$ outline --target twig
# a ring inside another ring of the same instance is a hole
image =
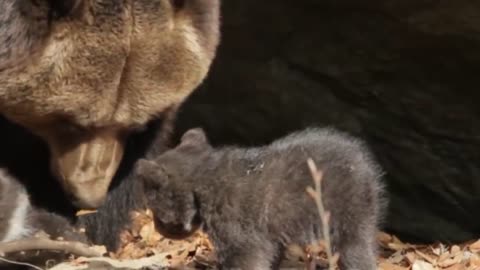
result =
[[[316,204],[322,224],[322,228],[325,247],[325,251],[327,256],[329,266],[329,270],[335,270],[336,260],[332,253],[329,224],[330,216],[330,212],[325,210],[322,199],[322,195],[321,182],[323,178],[323,171],[318,170],[313,160],[310,157],[307,161],[315,186],[315,191],[311,187],[307,187],[307,191],[311,197],[315,200]]]
[[[6,259],[0,256],[0,261],[4,261],[3,262],[16,265],[27,266],[37,270],[43,270],[43,269],[37,266],[27,263],[19,262]]]
[[[99,257],[103,255],[98,251],[91,248],[87,245],[80,242],[63,241],[59,241],[53,240],[47,238],[33,237],[35,238],[30,238],[18,240],[13,241],[4,243],[0,243],[0,254],[23,251],[34,250],[50,250],[65,251],[72,254],[79,256],[90,257]]]

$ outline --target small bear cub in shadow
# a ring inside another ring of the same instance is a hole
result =
[[[61,238],[65,240],[82,242],[87,243],[87,239],[84,233],[79,231],[65,218],[54,213],[51,213],[45,210],[37,208],[32,205],[26,189],[21,183],[4,169],[0,168],[0,243],[12,241],[31,237],[41,231],[45,232],[51,239]]]
[[[293,133],[266,146],[250,148],[230,147],[212,148],[201,128],[187,130],[176,148],[169,150],[152,160],[139,160],[136,166],[136,175],[143,185],[147,203],[154,213],[156,228],[167,237],[178,238],[186,237],[202,226],[214,245],[220,267],[250,270],[257,269],[269,269],[278,267],[287,246],[291,244],[305,245],[315,243],[322,238],[322,226],[314,200],[306,192],[307,186],[315,186],[306,160],[311,157],[323,174],[322,186],[324,207],[330,212],[331,240],[334,251],[340,254],[340,269],[371,270],[376,269],[376,233],[386,205],[381,177],[381,170],[364,144],[359,140],[333,129],[310,128]]]

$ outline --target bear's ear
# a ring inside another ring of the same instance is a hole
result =
[[[192,146],[209,146],[209,143],[205,133],[203,129],[201,128],[192,128],[185,132],[181,138],[181,141],[179,147]]]

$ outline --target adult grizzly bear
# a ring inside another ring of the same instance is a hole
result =
[[[219,0],[70,0],[66,1],[50,0],[5,0],[0,2],[0,113],[5,117],[0,124],[2,128],[3,155],[0,159],[0,166],[11,167],[12,174],[24,182],[34,181],[47,184],[49,178],[53,178],[47,172],[48,167],[75,206],[81,208],[97,208],[104,205],[108,190],[123,158],[128,159],[124,152],[127,141],[136,131],[144,129],[149,122],[163,117],[167,111],[171,111],[200,84],[207,74],[219,41]],[[48,146],[49,164],[44,164],[40,156],[45,157],[45,153],[40,154],[32,147],[31,154],[22,147],[22,136],[31,137],[36,147],[44,141]],[[29,166],[14,164],[13,159],[33,163]],[[161,127],[154,125],[152,133]],[[41,187],[49,191],[51,186]],[[25,168],[32,169],[25,173]]]
[[[148,121],[184,99],[206,76],[218,42],[218,0],[177,1],[153,0],[115,1],[111,0],[71,1],[69,14],[58,18],[52,17],[52,1],[6,0],[0,4],[0,39],[0,100],[0,112],[10,120],[27,128],[47,142],[52,155],[51,167],[67,192],[71,194],[79,207],[97,207],[102,204],[111,180],[121,160],[126,136],[135,129],[143,128]]]

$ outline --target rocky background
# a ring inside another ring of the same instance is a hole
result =
[[[178,135],[190,127],[203,126],[214,144],[235,143],[245,145],[256,145],[268,142],[291,131],[311,125],[333,126],[352,133],[367,141],[386,171],[385,177],[391,197],[390,210],[385,224],[387,230],[408,241],[463,241],[480,237],[480,217],[476,216],[480,203],[480,22],[480,2],[471,0],[372,0],[368,1],[328,0],[228,0],[223,2],[223,41],[209,77],[200,89],[194,93],[184,105],[178,120]]]

